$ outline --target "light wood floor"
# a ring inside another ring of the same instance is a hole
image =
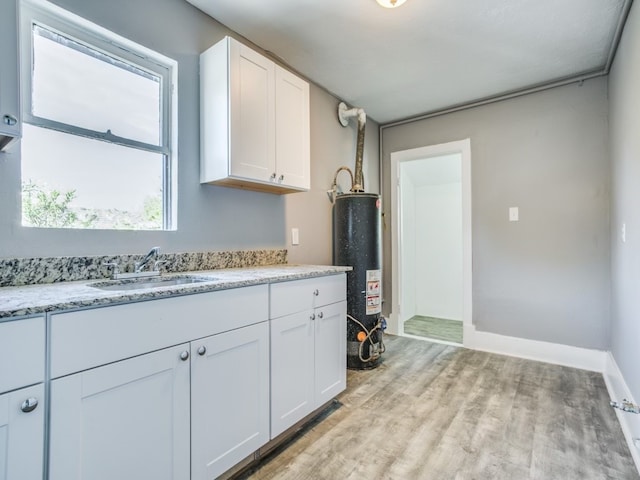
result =
[[[404,331],[408,334],[438,340],[442,340],[455,343],[462,344],[463,340],[463,322],[461,321],[422,316],[416,315],[404,322]]]
[[[348,389],[339,398],[335,406],[251,471],[240,476],[245,479],[394,480],[432,479],[437,480],[588,480],[631,480],[639,478],[615,415],[608,403],[609,399],[601,374],[400,337],[384,336],[387,347],[383,362],[376,370],[348,372]]]

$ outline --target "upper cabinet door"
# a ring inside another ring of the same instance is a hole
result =
[[[2,0],[2,13],[0,17],[0,132],[0,151],[21,136],[19,77],[18,21],[17,0]]]
[[[275,100],[274,89],[275,76],[274,63],[231,38],[230,43],[230,87],[231,91],[230,110],[231,139],[230,150],[230,175],[265,181],[276,175],[275,140]]]
[[[303,80],[280,67],[276,65],[276,151],[277,181],[282,184],[303,189],[310,189],[310,163],[309,84]]]

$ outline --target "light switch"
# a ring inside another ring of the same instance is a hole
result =
[[[519,221],[519,211],[518,207],[510,207],[509,210],[509,221],[514,222]]]
[[[292,228],[291,231],[291,237],[292,245],[299,245],[299,229],[297,228]]]

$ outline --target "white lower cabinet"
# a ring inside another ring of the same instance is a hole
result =
[[[288,282],[272,285],[270,330],[271,342],[271,439],[275,438],[341,392],[346,388],[346,301],[345,274],[336,276]]]
[[[189,387],[190,379],[189,344],[183,344],[53,380],[51,384],[50,449],[50,480],[135,480],[144,479],[188,480],[190,476]]]
[[[315,310],[315,340],[314,347],[315,399],[316,407],[326,403],[346,388],[346,301],[325,306]]]
[[[0,395],[0,480],[39,480],[43,478],[44,400],[44,384],[40,384]]]
[[[275,437],[313,411],[314,407],[314,324],[311,318],[312,312],[305,311],[271,320],[271,439]]]
[[[45,437],[45,386],[45,324],[44,317],[10,319],[0,322],[0,480],[42,480],[43,476]]]
[[[269,325],[267,321],[257,324],[191,342],[192,369],[191,416],[192,480],[212,480],[232,467],[266,443],[269,439]]]
[[[253,454],[271,440],[346,388],[346,287],[344,274],[282,283],[271,286],[261,285],[91,309],[57,313],[49,315],[49,387],[48,480],[213,480]],[[30,397],[42,398],[43,384],[0,395],[0,462],[0,480],[42,480],[44,408],[23,415],[16,405]],[[42,329],[36,343],[45,343],[43,318],[22,325]],[[19,388],[13,376],[0,376],[0,384]],[[7,325],[0,332],[13,331],[15,325]],[[42,370],[33,379],[43,378]]]

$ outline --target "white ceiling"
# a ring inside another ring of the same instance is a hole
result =
[[[562,79],[605,69],[616,40],[616,30],[630,0],[409,0],[397,9],[384,9],[373,0],[187,0],[192,4],[256,44],[280,58],[288,65],[348,103],[365,109],[369,116],[382,124]]]

